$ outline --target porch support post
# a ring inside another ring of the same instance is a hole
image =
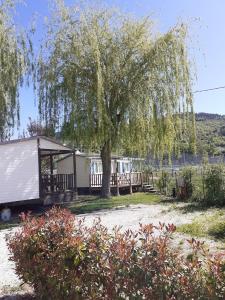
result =
[[[78,200],[78,196],[77,183],[77,177],[76,162],[76,153],[74,149],[73,154],[73,166],[74,174],[73,172],[74,180],[74,196],[75,200]]]
[[[50,154],[50,180],[51,188],[51,192],[54,192],[53,177],[53,155]]]
[[[92,176],[91,171],[90,169],[89,178],[89,193],[91,196],[92,190]]]
[[[40,141],[38,137],[37,139],[38,155],[38,165],[39,181],[39,198],[42,199],[43,194],[42,185],[42,181],[41,166],[41,156]]]
[[[120,196],[119,187],[119,182],[118,173],[116,173],[116,195],[119,196]]]
[[[130,189],[130,193],[131,195],[133,191],[132,190],[132,173],[130,171],[129,175],[130,174],[129,178],[130,177],[129,179]]]
[[[152,185],[154,188],[154,177],[153,172],[151,172],[152,180]]]
[[[141,174],[141,187],[143,191],[143,172],[142,170],[140,176]]]

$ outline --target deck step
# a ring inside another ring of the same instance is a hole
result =
[[[152,190],[146,190],[145,193],[156,193],[158,192],[154,189],[150,189]]]
[[[148,186],[150,187],[143,187],[144,190],[153,190],[155,188],[152,186]]]
[[[142,188],[143,192],[148,193],[156,193],[157,192],[154,187],[153,185],[147,184],[143,184],[143,190]]]

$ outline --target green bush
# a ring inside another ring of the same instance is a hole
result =
[[[194,172],[192,167],[185,167],[175,175],[175,179],[173,185],[174,186],[176,187],[177,194],[177,198],[183,200],[190,200],[193,194],[194,186],[192,179],[193,181],[193,176]]]
[[[221,165],[210,165],[205,168],[204,173],[203,181],[204,187],[205,198],[204,200],[207,205],[225,205],[225,193],[224,172],[224,167]]]
[[[212,225],[212,226],[209,227],[208,232],[211,235],[216,238],[221,239],[225,239],[225,220],[223,221],[217,222],[217,223]]]
[[[54,208],[41,217],[33,218],[28,215],[22,215],[23,224],[20,229],[9,238],[8,244],[11,255],[11,260],[15,262],[15,270],[19,277],[26,283],[34,287],[37,299],[59,300],[94,299],[118,300],[127,299],[165,299],[169,300],[190,299],[224,299],[225,285],[225,274],[224,261],[221,255],[208,256],[204,251],[202,244],[192,238],[189,242],[193,250],[192,255],[187,258],[169,245],[176,226],[160,224],[156,227],[151,224],[141,225],[138,231],[134,232],[130,230],[123,232],[117,226],[111,233],[103,226],[99,220],[94,223],[92,227],[85,227],[82,220],[77,220],[69,211]]]
[[[172,192],[172,187],[170,190],[172,180],[171,176],[168,172],[163,170],[161,173],[159,178],[157,182],[157,186],[160,192],[166,195],[171,194]]]
[[[184,183],[185,191],[185,199],[188,199],[192,197],[193,191],[193,184],[192,180],[193,176],[193,169],[190,167],[186,167],[182,169],[181,175],[183,179]]]

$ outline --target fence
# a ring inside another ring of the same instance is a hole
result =
[[[218,164],[216,165],[209,165],[193,167],[188,167],[180,169],[170,169],[153,172],[157,174],[158,180],[157,185],[161,192],[165,194],[170,196],[176,194],[180,198],[189,198],[191,197],[196,200],[215,201],[224,201],[225,197],[225,164]]]
[[[131,185],[134,186],[141,186],[144,184],[153,184],[154,186],[153,173],[149,174],[141,172],[133,172],[131,173],[122,173],[124,174],[116,173],[112,173],[111,176],[110,183],[112,187],[117,187],[115,186],[124,187]],[[103,174],[90,174],[90,187],[101,187],[102,183],[102,178]]]
[[[74,181],[74,175],[72,174],[58,174],[52,175],[48,174],[46,175],[42,175],[42,191],[45,192],[53,192],[60,191],[73,190],[75,186]]]

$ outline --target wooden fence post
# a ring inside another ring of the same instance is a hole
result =
[[[89,173],[89,192],[90,196],[92,192],[92,175],[93,174]]]

